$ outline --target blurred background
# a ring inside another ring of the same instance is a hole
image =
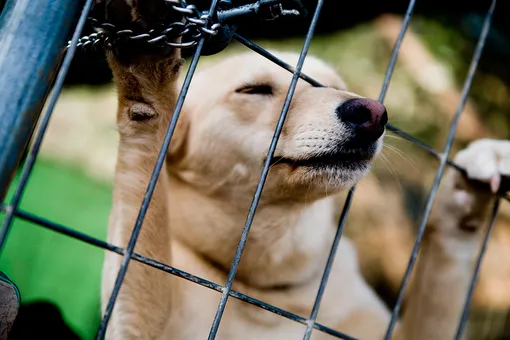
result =
[[[101,51],[77,53],[67,78],[66,86],[55,111],[38,161],[21,205],[22,209],[101,239],[105,239],[111,196],[111,182],[116,155],[117,135],[115,128],[116,100],[110,73]],[[391,123],[437,149],[442,149],[452,117],[456,110],[467,71],[490,1],[460,2],[418,1],[410,28],[404,40],[389,90],[385,100]],[[22,316],[13,331],[13,338],[26,339],[28,330],[23,322],[37,320],[43,327],[54,322],[62,325],[61,339],[92,339],[99,323],[99,292],[103,250],[23,221],[16,220],[0,262],[0,267],[20,288],[23,301]],[[362,181],[356,194],[346,232],[358,245],[363,274],[391,308],[407,263],[422,210],[438,161],[418,148],[388,132],[383,155],[371,175]],[[310,53],[331,63],[344,78],[351,91],[373,98],[378,98],[386,68],[408,4],[405,0],[374,1],[362,0],[350,2],[329,0],[325,3]],[[510,26],[506,20],[510,5],[509,1],[499,1],[493,25],[456,134],[453,153],[474,139],[486,137],[508,139],[510,134]],[[504,202],[485,258],[470,317],[470,339],[510,339],[510,320],[507,316],[510,302],[510,207]],[[287,18],[269,22],[246,20],[237,32],[266,48],[300,51],[310,17],[303,19]],[[246,48],[233,42],[228,49],[217,55],[202,58],[200,66]],[[316,1],[303,1],[312,13]],[[53,339],[58,339],[57,328],[52,328]],[[338,205],[340,210],[344,198],[340,196]],[[89,26],[84,34],[93,32]],[[205,5],[209,1],[195,1]]]

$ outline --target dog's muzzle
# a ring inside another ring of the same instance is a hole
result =
[[[347,126],[351,136],[342,147],[345,149],[364,149],[368,148],[378,141],[384,132],[388,119],[387,111],[384,105],[377,101],[366,98],[357,98],[348,100],[340,105],[336,110],[337,116],[341,122]]]

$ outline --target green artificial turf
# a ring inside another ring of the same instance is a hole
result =
[[[98,248],[17,218],[7,238],[7,244],[0,256],[0,269],[20,288],[22,303],[40,300],[54,302],[60,308],[67,323],[84,339],[93,339],[100,320],[100,278],[104,251]],[[108,215],[111,204],[111,189],[106,185],[92,180],[79,171],[50,161],[38,160],[21,203],[21,209],[103,240],[105,239]]]

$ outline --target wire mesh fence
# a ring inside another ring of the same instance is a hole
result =
[[[22,168],[19,182],[14,189],[14,193],[10,201],[2,203],[1,209],[5,214],[0,231],[0,252],[5,245],[9,231],[15,218],[21,219],[123,256],[123,260],[97,334],[97,339],[104,338],[107,327],[131,260],[133,260],[216,291],[222,294],[210,329],[208,339],[215,339],[229,298],[235,298],[307,326],[302,339],[310,339],[313,330],[326,333],[341,339],[354,339],[354,337],[340,332],[316,321],[336,253],[355,193],[355,187],[350,189],[344,205],[333,242],[310,315],[297,315],[236,291],[232,288],[239,265],[270,168],[272,160],[299,78],[317,87],[323,87],[320,83],[303,73],[302,70],[314,33],[325,0],[318,0],[296,66],[289,65],[261,47],[236,33],[232,37],[243,45],[292,73],[292,78],[269,148],[266,160],[242,230],[241,236],[225,284],[210,281],[136,253],[135,246],[160,173],[190,85],[206,41],[204,35],[197,40],[194,52],[168,128],[155,165],[128,244],[126,248],[121,248],[54,222],[20,209],[19,206],[38,155],[51,115],[63,86],[65,77],[77,48],[84,43],[80,36],[94,0],[87,0],[84,5],[71,40],[57,74],[48,103],[46,111],[42,116],[30,150]],[[402,304],[405,292],[420,249],[426,226],[445,168],[449,166],[460,172],[465,171],[449,159],[456,129],[468,95],[490,28],[496,5],[496,0],[492,0],[490,7],[487,11],[484,24],[464,83],[461,98],[449,129],[446,142],[442,150],[437,151],[425,143],[391,125],[387,125],[390,131],[413,143],[439,159],[439,164],[419,222],[417,235],[405,273],[401,283],[397,300],[392,312],[385,339],[391,339]],[[455,339],[461,339],[466,327],[471,302],[485,251],[498,210],[499,198],[493,208],[488,228],[477,259],[469,290],[458,326]],[[401,29],[392,51],[378,100],[383,103],[389,88],[401,45],[412,18],[416,0],[410,0]],[[217,13],[218,0],[213,0],[207,13]],[[11,157],[19,157],[22,150],[18,147],[8,151]],[[5,172],[12,170],[3,165],[0,171]],[[510,200],[505,194],[498,194],[501,199]],[[28,117],[28,123],[33,124],[35,117]],[[18,125],[9,128],[20,129]],[[209,20],[212,15],[207,14]],[[7,188],[0,188],[5,192]]]

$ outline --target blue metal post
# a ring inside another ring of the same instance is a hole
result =
[[[0,17],[0,200],[3,200],[25,149],[29,141],[46,98],[49,93],[65,47],[68,39],[73,29],[83,4],[82,0],[46,0],[42,1],[22,0],[7,0]]]

